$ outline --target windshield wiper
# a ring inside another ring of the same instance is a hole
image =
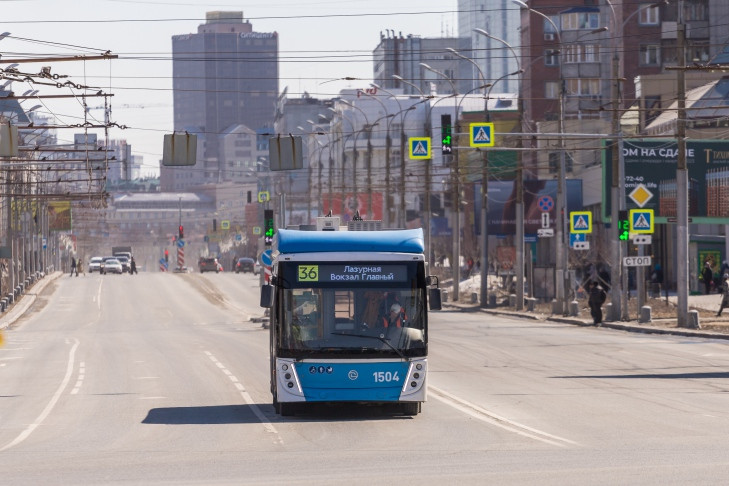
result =
[[[384,334],[376,335],[358,334],[342,332],[338,331],[335,331],[330,334],[337,335],[348,336],[364,338],[376,339],[384,343],[394,351],[405,361],[407,361],[406,356],[397,348],[390,343],[388,338],[385,338]]]

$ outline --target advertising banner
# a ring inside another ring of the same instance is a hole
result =
[[[655,222],[664,223],[676,217],[677,184],[676,177],[678,150],[676,141],[672,139],[633,140],[625,139],[623,150],[625,172],[625,193],[627,209],[641,208],[654,210]],[[689,181],[688,198],[689,215],[694,223],[729,224],[729,141],[717,140],[688,140],[686,144],[686,157]],[[609,220],[611,208],[612,150],[608,142],[604,142],[606,146],[603,163],[603,220]]]
[[[556,201],[557,197],[557,180],[524,180],[524,235],[536,235],[538,229],[543,228],[543,213],[549,214],[549,227],[554,227],[557,223]],[[487,235],[512,235],[516,233],[516,189],[514,181],[488,181]],[[582,181],[570,179],[566,181],[565,187],[567,211],[573,211],[582,210]],[[477,234],[480,234],[481,184],[476,184],[474,205],[476,210],[475,218]]]
[[[53,201],[48,202],[49,230],[52,231],[70,231],[72,228],[72,222],[71,205],[70,201]]]

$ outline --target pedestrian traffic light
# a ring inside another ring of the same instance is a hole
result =
[[[275,232],[274,227],[274,219],[273,210],[267,209],[264,212],[264,242],[265,246],[271,246],[273,241],[273,237]]]
[[[164,256],[165,262],[168,262],[169,260],[169,252],[166,248],[164,251]]]
[[[184,239],[184,229],[182,225],[180,225],[179,228],[179,239]]]
[[[441,115],[441,127],[442,149],[442,154],[446,155],[448,154],[452,154],[452,135],[451,116],[446,114]]]
[[[620,210],[618,220],[618,237],[620,241],[625,241],[629,240],[629,234],[630,227],[627,210]]]

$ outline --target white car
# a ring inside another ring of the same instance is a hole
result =
[[[101,265],[103,261],[103,257],[92,257],[89,262],[88,267],[88,272],[91,273],[97,272],[101,273]]]
[[[123,268],[121,262],[117,259],[112,259],[105,260],[105,264],[104,273],[112,273],[123,274]]]

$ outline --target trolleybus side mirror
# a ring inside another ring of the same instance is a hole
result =
[[[273,290],[273,286],[269,284],[266,284],[261,287],[260,307],[269,308],[273,307],[273,298],[274,294]]]
[[[441,290],[438,288],[428,288],[428,294],[429,306],[430,310],[442,310],[441,301]]]

